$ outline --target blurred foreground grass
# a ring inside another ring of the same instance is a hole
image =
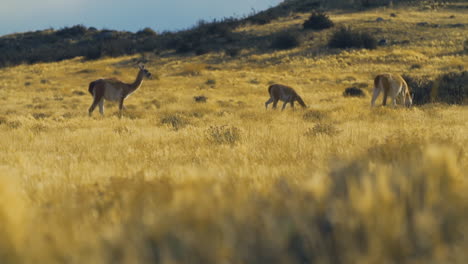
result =
[[[174,56],[149,57],[147,67],[160,79],[148,81],[126,101],[127,107],[123,120],[116,118],[116,105],[106,103],[106,117],[87,118],[87,110],[92,100],[87,91],[88,82],[103,76],[132,81],[136,74],[134,56],[87,62],[77,59],[55,63],[17,66],[0,70],[0,263],[466,263],[468,242],[468,188],[466,177],[468,166],[468,109],[462,105],[429,104],[408,109],[385,107],[369,108],[373,75],[385,71],[433,76],[468,66],[463,47],[465,29],[443,30],[432,28],[421,30],[413,26],[429,13],[399,10],[396,20],[379,24],[380,31],[399,42],[410,37],[409,42],[369,51],[361,50],[312,52],[314,48],[324,44],[328,32],[319,33],[302,48],[268,54],[249,54],[247,50],[238,58],[233,59],[222,54],[210,54],[196,57]],[[272,81],[294,86],[311,108],[305,110],[265,111],[264,102],[268,99],[267,87]],[[336,23],[347,23],[358,29],[373,29],[376,17],[396,10],[378,10],[355,14],[331,14]],[[257,34],[300,24],[302,20],[292,16],[268,25],[245,27]],[[354,84],[364,88],[366,97],[344,98],[341,92]],[[434,23],[447,24],[453,11],[430,12]],[[457,12],[457,21],[468,21],[465,13]],[[206,102],[194,102],[194,96],[206,96]],[[409,30],[413,33],[404,35],[396,33]]]

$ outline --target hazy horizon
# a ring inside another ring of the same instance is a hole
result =
[[[44,0],[39,2],[31,0],[5,0],[0,11],[0,36],[17,33],[40,30],[51,28],[58,29],[81,24],[88,27],[94,27],[100,29],[122,30],[135,32],[144,28],[149,27],[158,32],[167,31],[174,31],[188,28],[194,25],[201,19],[209,21],[233,16],[238,17],[248,14],[253,10],[258,11],[277,5],[283,0],[241,0],[235,1],[203,0],[175,0],[170,2],[159,0],[154,1],[150,0],[102,0],[97,3],[93,0]]]

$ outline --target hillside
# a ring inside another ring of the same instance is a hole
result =
[[[251,44],[259,42],[256,36],[241,33],[236,30],[240,27],[248,25],[263,25],[295,13],[308,13],[314,10],[324,10],[340,8],[350,11],[388,5],[388,0],[369,1],[339,0],[328,1],[322,0],[287,0],[276,6],[263,11],[253,12],[243,17],[230,17],[212,21],[201,21],[191,28],[175,32],[156,32],[150,28],[144,28],[136,33],[106,29],[99,30],[93,27],[87,27],[80,25],[58,29],[50,29],[0,36],[0,67],[14,66],[25,63],[32,64],[40,62],[55,62],[78,57],[83,57],[88,60],[93,60],[105,57],[117,57],[145,53],[153,53],[158,54],[169,51],[178,54],[192,54],[201,55],[206,53],[223,51],[230,54],[235,53],[240,49],[253,48]],[[448,6],[457,5],[456,1],[429,0],[425,1],[401,0],[394,0],[395,5],[412,6],[427,8],[437,8],[441,6]],[[263,36],[264,39],[270,39],[276,36]],[[255,47],[260,50],[264,50],[263,46]]]
[[[310,12],[290,12],[265,24],[247,23],[234,28],[230,34],[238,37],[239,49],[233,54],[215,49],[197,56],[194,49],[183,53],[170,50],[89,60],[79,57],[58,62],[23,64],[0,69],[0,228],[0,263],[467,263],[468,210],[468,117],[466,89],[468,14],[464,3],[432,9],[415,6],[403,8],[382,7],[353,12],[331,10],[327,13],[336,26],[321,31],[303,30],[303,24]],[[413,82],[412,90],[421,91],[427,82],[434,81],[429,97],[442,95],[462,98],[457,103],[425,102],[411,107],[370,107],[370,97],[374,75],[382,72],[405,74]],[[106,102],[104,118],[96,110],[90,119],[87,112],[92,100],[88,92],[88,83],[102,77],[113,77],[129,83],[135,79],[140,61],[155,76],[127,99],[123,118],[118,117],[116,104]],[[309,107],[305,109],[265,110],[268,86],[273,83],[287,84],[295,88]],[[340,49],[327,46],[330,39],[343,25],[387,42],[372,49]],[[289,49],[276,49],[272,41],[286,32],[298,37],[298,44]],[[363,88],[365,97],[343,97],[343,91],[349,87]],[[452,79],[457,85],[457,94],[452,94]],[[206,96],[206,102],[195,101],[196,96]]]

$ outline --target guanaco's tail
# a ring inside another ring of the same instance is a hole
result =
[[[283,85],[276,84],[272,84],[274,85],[270,85],[268,89],[269,94],[272,99],[276,99],[276,100],[280,98],[280,90],[285,87],[281,86]]]
[[[272,86],[271,84],[268,88],[268,92],[271,96],[271,91],[275,85],[274,83]]]
[[[93,90],[96,83],[96,81],[94,81],[90,83],[89,86],[88,90],[91,95],[93,95]]]
[[[378,85],[382,77],[382,75],[377,75],[374,80],[374,90],[377,86],[378,88]]]

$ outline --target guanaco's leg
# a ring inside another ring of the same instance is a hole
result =
[[[88,111],[89,112],[89,116],[91,116],[93,111],[94,111],[97,105],[100,104],[101,101],[104,101],[100,99],[103,99],[98,97],[100,96],[96,95],[95,94],[93,101],[93,102]],[[101,112],[101,109],[100,110]]]
[[[98,104],[99,106],[99,111],[102,116],[104,115],[104,98],[101,98],[101,99]]]
[[[381,88],[379,86],[375,86],[377,87],[374,87],[373,96],[371,101],[371,105],[372,107],[375,106],[375,101],[379,95],[381,91]]]
[[[392,89],[391,91],[392,101],[393,107],[396,107],[397,105],[397,100],[400,90],[401,92],[402,87],[400,85],[400,87],[396,89]]]
[[[102,100],[103,103],[104,97],[104,90],[102,87],[98,86],[95,86],[93,92],[93,102],[88,111],[90,117],[92,114],[92,113],[96,107]],[[101,110],[101,105],[100,107],[100,112]],[[103,112],[103,109],[102,110]]]
[[[269,104],[273,102],[273,100],[270,96],[269,101],[268,99],[265,103],[266,110],[267,109]]]
[[[285,108],[287,103],[289,103],[289,101],[285,101],[283,104],[282,108],[282,112]]]
[[[280,99],[274,99],[273,105],[273,109],[276,109],[277,108],[277,104],[279,100]]]
[[[382,105],[385,106],[386,104],[387,99],[389,91],[389,90],[384,88],[383,94],[383,98]]]
[[[124,101],[124,97],[122,97],[119,102],[119,116],[122,117],[124,105],[123,106]]]
[[[94,99],[93,102],[88,111],[90,117],[91,115],[92,117],[92,113],[97,105],[97,104]]]

